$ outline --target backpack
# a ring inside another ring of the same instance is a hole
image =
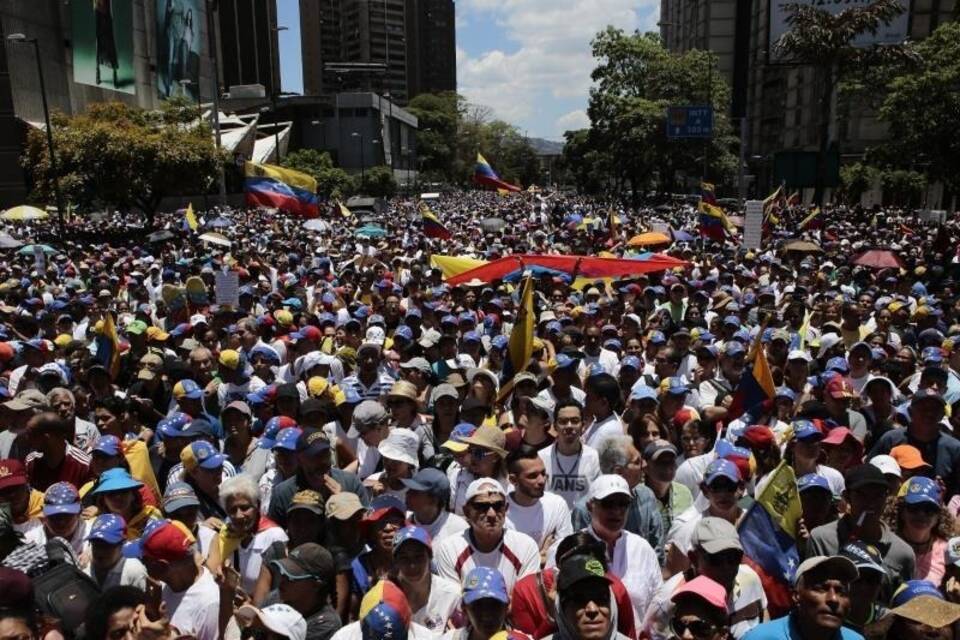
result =
[[[68,635],[83,624],[87,611],[100,595],[100,588],[92,578],[81,571],[74,563],[71,550],[66,549],[58,538],[47,542],[45,549],[52,566],[41,574],[33,578],[35,603],[41,612],[60,620],[62,630]]]

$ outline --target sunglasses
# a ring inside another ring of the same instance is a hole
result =
[[[930,504],[904,504],[905,509],[914,513],[921,513],[929,518],[935,516],[941,512],[939,508]]]
[[[501,500],[490,502],[473,502],[472,507],[481,513],[487,513],[491,508],[497,513],[502,513],[506,508],[506,502]]]
[[[741,563],[743,554],[740,551],[732,550],[711,554],[704,554],[708,562],[713,565],[738,565]]]
[[[564,598],[564,602],[569,603],[578,608],[583,608],[592,601],[598,607],[605,608],[610,606],[610,596],[608,588],[600,589],[592,588],[594,589],[576,590],[569,594]]]
[[[670,625],[671,629],[676,637],[682,637],[688,629],[694,638],[707,638],[713,635],[716,630],[716,625],[707,621],[697,619],[689,621],[676,620],[672,620]]]
[[[468,451],[471,457],[478,461],[482,460],[486,457],[490,455],[494,455],[494,452],[486,450],[482,448],[478,447],[470,447]]]

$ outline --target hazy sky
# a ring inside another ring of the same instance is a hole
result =
[[[458,91],[471,101],[491,107],[496,116],[517,126],[528,135],[561,140],[564,130],[584,127],[589,123],[585,113],[593,64],[589,44],[594,34],[609,24],[627,30],[656,30],[660,0],[458,0],[456,4]],[[280,50],[283,90],[303,92],[300,52],[299,0],[277,0],[279,24],[290,29],[280,34]]]

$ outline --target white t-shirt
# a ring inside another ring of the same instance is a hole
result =
[[[600,475],[599,458],[597,451],[588,445],[582,445],[580,453],[576,455],[569,455],[558,454],[555,443],[538,452],[544,464],[547,476],[547,490],[561,497],[571,511],[576,501],[587,494],[591,483]]]
[[[145,566],[138,560],[134,558],[121,558],[107,574],[100,586],[101,592],[116,586],[133,586],[142,590],[146,589],[147,572]],[[88,565],[83,569],[84,573],[96,580],[92,566]]]
[[[585,444],[597,450],[601,442],[612,437],[623,436],[625,433],[623,425],[620,419],[615,413],[611,413],[611,415],[600,421],[595,421],[584,431],[582,439]]]
[[[365,479],[375,472],[381,460],[381,456],[377,447],[369,447],[362,438],[357,440],[357,458],[359,462],[357,474],[361,481]]]
[[[585,391],[577,387],[570,387],[570,396],[582,406],[585,404]],[[548,387],[538,394],[538,397],[556,403],[560,401],[553,392],[552,387]]]
[[[685,582],[683,573],[678,573],[667,580],[658,590],[647,610],[642,629],[651,640],[667,640],[675,637],[669,629],[669,622],[672,615],[674,606],[670,599],[677,589],[681,587]],[[767,599],[758,575],[747,565],[741,564],[735,579],[733,592],[727,596],[727,611],[732,615],[757,602],[760,602],[761,612],[767,608]],[[737,639],[741,638],[763,620],[755,618],[734,624],[731,628],[732,636]]]
[[[701,455],[686,459],[678,467],[675,476],[674,481],[686,486],[690,491],[695,500],[700,494],[700,484],[703,480],[706,468],[718,457],[714,450]]]
[[[570,510],[563,498],[550,492],[546,492],[539,500],[529,507],[522,506],[514,500],[514,492],[509,495],[505,526],[530,536],[540,548],[548,537],[553,536],[554,541],[560,540],[573,533]]]
[[[407,519],[411,524],[424,528],[430,536],[433,543],[436,543],[448,537],[454,536],[464,531],[469,528],[468,522],[462,517],[444,510],[438,516],[431,524],[425,524],[418,522],[412,511],[408,512]]]
[[[357,621],[342,627],[331,636],[330,640],[362,640],[363,636],[361,626],[361,622]],[[429,629],[416,622],[411,622],[411,627],[408,632],[407,637],[408,640],[437,640],[440,636]]]
[[[439,575],[460,584],[465,576],[475,567],[482,566],[498,569],[504,577],[509,594],[519,578],[535,573],[540,570],[540,556],[538,544],[527,535],[511,529],[504,529],[503,537],[499,546],[491,552],[479,552],[472,544],[471,530],[467,529],[459,535],[447,538],[434,545],[434,561]]]
[[[460,607],[462,592],[459,584],[448,579],[437,575],[432,575],[428,602],[420,609],[412,614],[413,622],[421,625],[433,633],[439,635],[445,632],[449,620]]]
[[[240,561],[238,568],[241,574],[241,586],[250,595],[253,591],[260,573],[263,553],[275,542],[286,542],[288,537],[285,531],[279,526],[273,526],[255,534],[247,547],[241,546],[238,551]]]
[[[186,590],[182,592],[174,592],[168,585],[164,584],[161,593],[161,600],[166,606],[167,613],[170,617],[170,623],[179,631],[180,635],[191,635],[200,640],[219,640],[219,588],[212,575],[205,567],[200,567],[201,574],[198,580]]]
[[[83,551],[86,543],[86,536],[88,535],[92,521],[83,519],[81,516],[77,528],[69,542],[75,554],[79,558]],[[24,534],[25,541],[37,543],[40,546],[44,546],[48,539],[45,527],[42,525],[42,521],[38,521],[42,526],[31,527]]]

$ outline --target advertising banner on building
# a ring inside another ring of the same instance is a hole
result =
[[[201,29],[203,18],[202,0],[156,0],[157,42],[157,74],[158,92],[161,99],[182,95],[188,96],[195,101],[199,96]]]
[[[74,0],[71,4],[73,64],[74,81],[80,84],[90,85],[130,94],[135,93],[135,81],[133,59],[133,44],[132,3],[127,0]]]
[[[775,52],[774,46],[783,34],[791,30],[787,20],[790,15],[789,8],[794,4],[809,5],[833,15],[847,9],[870,6],[875,0],[770,0],[769,21],[769,44],[768,49],[771,62],[789,62]],[[887,25],[881,25],[876,34],[864,33],[853,40],[852,45],[864,47],[878,45],[903,43],[908,34],[910,0],[900,0],[905,10]]]

